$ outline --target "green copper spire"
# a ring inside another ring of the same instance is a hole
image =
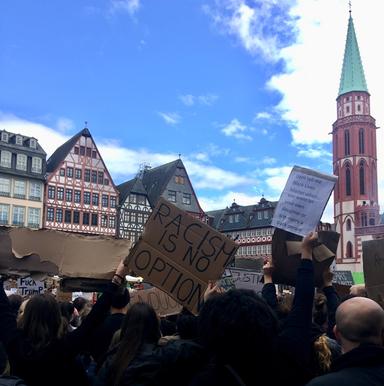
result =
[[[365,76],[355,32],[353,21],[352,17],[350,15],[349,19],[347,36],[345,48],[343,65],[338,96],[348,92],[355,91],[363,91],[368,92]]]

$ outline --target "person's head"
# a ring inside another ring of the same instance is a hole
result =
[[[260,353],[260,357],[266,358],[272,349],[278,329],[278,322],[274,313],[264,300],[253,291],[249,290],[231,290],[223,294],[217,295],[209,299],[204,305],[199,315],[198,320],[199,339],[204,346],[214,355],[219,362],[226,362],[230,364],[238,364],[251,357],[255,359],[255,354]]]
[[[72,319],[74,312],[75,308],[72,302],[59,302],[59,306],[60,308],[61,314],[66,320],[69,323]]]
[[[92,307],[92,303],[88,300],[82,297],[76,297],[73,302],[74,306],[78,312],[78,323],[76,323],[76,325],[81,324],[81,321],[85,319],[85,318],[89,313]]]
[[[111,311],[112,313],[117,312],[126,313],[130,300],[130,296],[129,292],[127,288],[124,288],[122,291],[114,294],[111,301]]]
[[[29,301],[29,299],[25,299],[21,304],[18,311],[17,318],[17,322],[18,326],[21,326],[21,324],[23,317],[25,309],[26,306]]]
[[[193,339],[197,338],[198,332],[198,326],[197,317],[185,308],[183,308],[182,312],[177,316],[176,327],[179,335],[181,339]]]
[[[111,367],[110,378],[111,384],[119,384],[124,371],[137,354],[140,349],[145,343],[156,344],[160,338],[161,334],[160,333],[159,318],[154,310],[149,304],[143,303],[136,303],[129,308],[122,324],[120,336],[120,344],[112,363]]]
[[[334,328],[335,335],[341,344],[343,352],[347,352],[361,344],[370,344],[383,345],[384,327],[384,310],[375,302],[369,298],[361,297],[353,297],[340,304],[336,312],[336,324]]]
[[[278,303],[276,312],[279,319],[283,319],[288,316],[292,308],[293,300],[293,294],[289,293],[284,293],[280,295],[277,297]]]
[[[361,297],[368,297],[367,292],[364,284],[356,284],[351,286],[349,291],[350,295]]]
[[[23,299],[21,295],[16,294],[12,294],[8,296],[9,303],[11,308],[11,310],[17,317],[19,309],[23,301]]]
[[[44,294],[38,294],[33,296],[29,300],[25,307],[25,311],[21,320],[20,325],[35,350],[37,350],[46,347],[58,338],[62,321],[59,306],[55,298],[51,294],[48,293]]]
[[[327,300],[324,294],[318,293],[317,293],[314,298],[313,309],[313,321],[320,327],[324,327],[324,326],[327,321]]]

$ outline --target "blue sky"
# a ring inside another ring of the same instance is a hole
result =
[[[343,0],[216,0],[78,0],[56,1],[3,0],[0,5],[0,128],[36,137],[48,154],[68,138],[83,128],[85,120],[117,185],[133,177],[143,162],[154,166],[174,160],[181,154],[203,208],[209,210],[231,205],[233,199],[244,205],[258,202],[262,194],[268,199],[278,199],[292,166],[297,164],[330,173],[332,160],[329,133],[336,116],[336,99],[348,21],[348,2]],[[354,0],[353,15],[369,89],[372,95],[372,115],[380,122],[382,112],[374,108],[384,101],[384,86],[380,72],[384,65],[372,43],[381,33],[380,26],[383,4],[378,0]],[[330,221],[333,209],[329,205],[324,219]],[[381,165],[380,184],[384,187]],[[384,140],[378,131],[380,147]]]

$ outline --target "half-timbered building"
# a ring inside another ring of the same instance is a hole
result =
[[[174,161],[154,168],[146,167],[132,180],[126,182],[118,186],[120,194],[118,232],[119,237],[129,238],[133,241],[137,240],[144,228],[145,223],[150,213],[161,196],[179,208],[187,212],[196,218],[205,221],[206,216],[199,203],[184,165],[180,158]]]
[[[45,192],[44,220],[46,228],[91,234],[97,234],[116,235],[116,216],[118,196],[118,192],[93,139],[87,127],[78,133],[57,149],[47,161],[47,180]]]

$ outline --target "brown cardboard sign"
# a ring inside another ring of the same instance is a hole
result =
[[[363,260],[365,284],[366,289],[369,297],[378,303],[384,308],[384,239],[377,240],[363,241]]]
[[[151,305],[159,316],[165,316],[178,314],[182,311],[182,306],[164,292],[159,289],[153,286],[152,288],[144,290],[136,290],[130,292],[130,304],[134,304],[140,302],[147,303]]]
[[[22,272],[45,272],[67,277],[75,277],[101,279],[111,278],[121,260],[128,255],[131,244],[130,240],[104,236],[91,236],[52,230],[33,230],[26,228],[2,228],[0,234],[3,241],[0,245],[0,271],[6,273],[15,271]]]
[[[211,227],[194,218],[170,203],[164,199],[160,199],[148,221],[142,238],[131,251],[128,260],[128,265],[136,275],[141,276],[148,282],[161,289],[192,312],[197,313],[202,301],[203,295],[209,280],[219,280],[228,264],[232,261],[237,249],[236,243]]]
[[[299,266],[301,258],[301,253],[300,248],[291,249],[293,245],[297,247],[302,240],[302,237],[285,231],[276,227],[272,241],[272,258],[274,267],[273,276],[274,283],[295,286],[297,270]],[[315,278],[315,287],[321,287],[323,283],[322,277],[324,270],[330,266],[336,254],[339,238],[339,233],[332,231],[319,231],[318,238],[319,245],[313,249],[319,248],[318,252],[323,250],[327,255],[330,251],[332,255],[324,259],[320,253],[313,259]],[[325,248],[320,248],[322,244]],[[291,248],[288,250],[288,245]]]

